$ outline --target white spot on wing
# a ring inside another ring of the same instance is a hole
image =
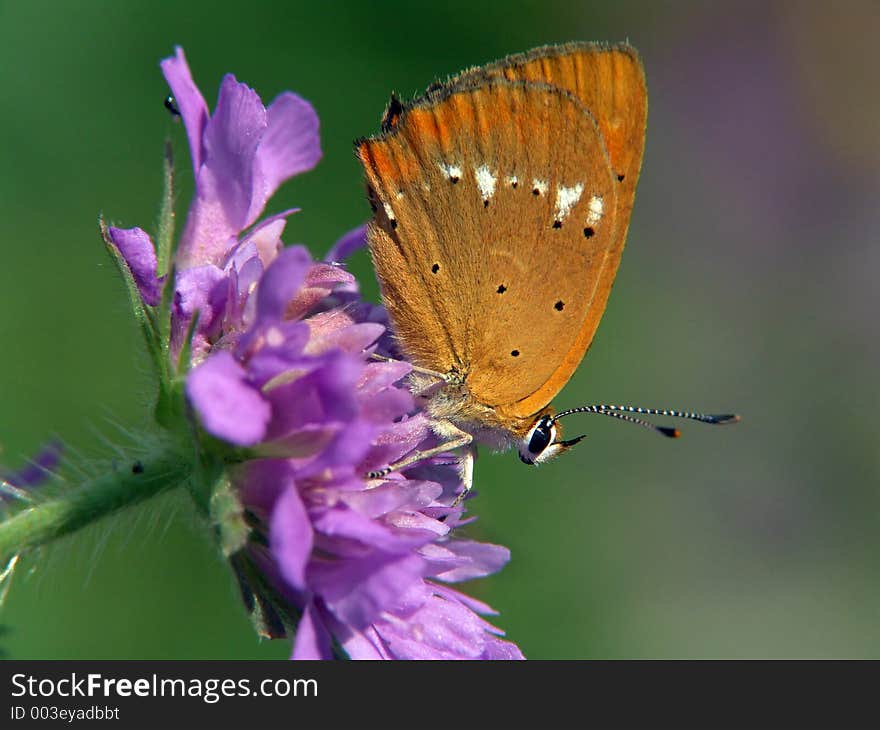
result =
[[[604,209],[603,201],[602,197],[593,195],[589,202],[589,209],[587,219],[588,224],[596,224],[602,217]]]
[[[581,197],[584,188],[583,184],[579,182],[573,187],[558,186],[556,198],[556,211],[555,216],[557,221],[563,221],[569,214],[571,210]]]
[[[534,179],[532,183],[532,189],[538,191],[540,195],[545,195],[548,190],[548,184],[545,180]]]
[[[513,186],[517,185],[518,181],[518,177],[515,175],[511,175],[506,178],[506,182],[512,186]]]
[[[462,171],[459,166],[445,163],[440,163],[440,168],[450,179],[454,178],[459,180],[462,176]]]
[[[493,196],[498,178],[494,176],[486,164],[474,169],[475,178],[483,200],[487,201]]]
[[[385,202],[383,204],[387,217],[391,220],[396,220],[396,218],[393,210],[389,203]]]

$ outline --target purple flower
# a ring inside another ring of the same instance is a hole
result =
[[[427,418],[417,408],[405,380],[412,367],[401,360],[375,361],[371,354],[395,355],[384,309],[361,301],[356,279],[337,262],[365,243],[363,226],[345,235],[331,250],[328,263],[315,262],[304,247],[284,248],[281,239],[289,210],[256,223],[271,195],[284,180],[315,165],[320,155],[317,117],[309,104],[291,93],[282,94],[266,109],[254,91],[226,75],[213,116],[192,79],[181,49],[161,64],[184,121],[192,156],[196,192],[176,255],[175,281],[161,280],[151,239],[140,229],[109,228],[108,236],[127,264],[145,305],[156,307],[166,284],[174,287],[169,346],[173,361],[189,345],[190,360],[184,364],[185,396],[203,431],[231,448],[199,446],[199,453],[218,454],[247,518],[252,539],[239,552],[264,578],[251,588],[285,616],[298,615],[293,658],[331,658],[339,646],[352,658],[434,658],[501,659],[523,658],[518,648],[482,617],[492,609],[451,588],[450,584],[496,572],[510,559],[506,548],[464,539],[457,534],[464,507],[448,507],[463,487],[454,460],[443,456],[372,481],[364,475],[437,443]]]
[[[522,658],[520,651],[479,615],[492,609],[450,588],[448,584],[489,574],[501,568],[509,558],[507,549],[456,537],[453,529],[461,524],[461,509],[447,506],[462,487],[455,466],[438,461],[378,480],[366,480],[364,475],[422,447],[433,439],[426,417],[415,410],[412,396],[402,381],[411,369],[407,362],[370,362],[369,353],[390,347],[382,312],[352,297],[353,277],[340,267],[312,262],[304,248],[284,249],[259,280],[252,324],[232,343],[221,334],[226,349],[211,352],[187,379],[187,394],[205,429],[216,437],[253,450],[256,458],[235,467],[230,474],[243,502],[267,538],[268,548],[252,548],[254,560],[275,580],[277,590],[302,611],[293,658],[330,658],[334,640],[353,658],[470,659]]]
[[[318,118],[310,104],[291,92],[282,93],[266,108],[253,90],[228,75],[222,81],[215,113],[209,117],[206,103],[194,83],[182,49],[177,48],[175,56],[162,61],[162,70],[173,93],[185,125],[190,145],[196,190],[183,236],[177,251],[177,265],[183,269],[206,264],[223,265],[230,251],[236,247],[238,234],[257,220],[269,198],[284,181],[315,166],[321,156],[318,133]],[[263,241],[264,253],[272,253],[281,240],[276,236]]]
[[[175,281],[171,351],[176,357],[193,317],[199,314],[198,326],[192,345],[197,359],[206,352],[207,343],[221,329],[228,330],[244,326],[246,296],[266,266],[282,248],[281,236],[291,209],[272,216],[255,225],[270,196],[286,179],[312,168],[321,157],[317,115],[309,103],[291,92],[282,93],[266,108],[256,93],[230,75],[223,78],[214,115],[209,115],[207,104],[192,79],[183,51],[177,47],[175,56],[165,59],[161,65],[182,116],[189,142],[195,180],[195,193],[175,258],[178,274]],[[158,275],[155,248],[150,236],[140,228],[125,229],[110,227],[107,233],[127,264],[146,305],[158,306],[164,281]]]
[[[111,226],[108,230],[111,240],[115,244],[130,270],[144,303],[150,306],[155,306],[159,304],[161,297],[161,282],[157,274],[157,259],[154,245],[149,235],[139,227],[128,229],[121,229]]]

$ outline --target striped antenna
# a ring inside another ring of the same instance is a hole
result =
[[[687,419],[715,425],[731,424],[739,421],[740,417],[735,414],[706,414],[691,412],[685,412],[672,409],[658,409],[610,404],[597,404],[563,411],[553,416],[553,421],[575,413],[594,413],[611,417],[651,429],[671,438],[678,438],[681,434],[677,428],[660,426],[630,414],[663,416]]]

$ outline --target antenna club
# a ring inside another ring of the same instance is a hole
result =
[[[671,427],[664,427],[658,426],[657,429],[664,435],[670,438],[681,438],[681,433],[679,429]]]

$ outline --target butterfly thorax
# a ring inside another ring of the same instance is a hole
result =
[[[414,373],[410,376],[411,388],[416,395],[424,401],[423,406],[439,436],[446,436],[442,425],[435,424],[451,423],[457,428],[468,433],[477,441],[497,450],[505,450],[518,444],[532,427],[534,423],[546,410],[526,418],[513,417],[481,402],[471,393],[465,376],[456,371],[446,374],[445,380],[439,382],[431,376]]]

